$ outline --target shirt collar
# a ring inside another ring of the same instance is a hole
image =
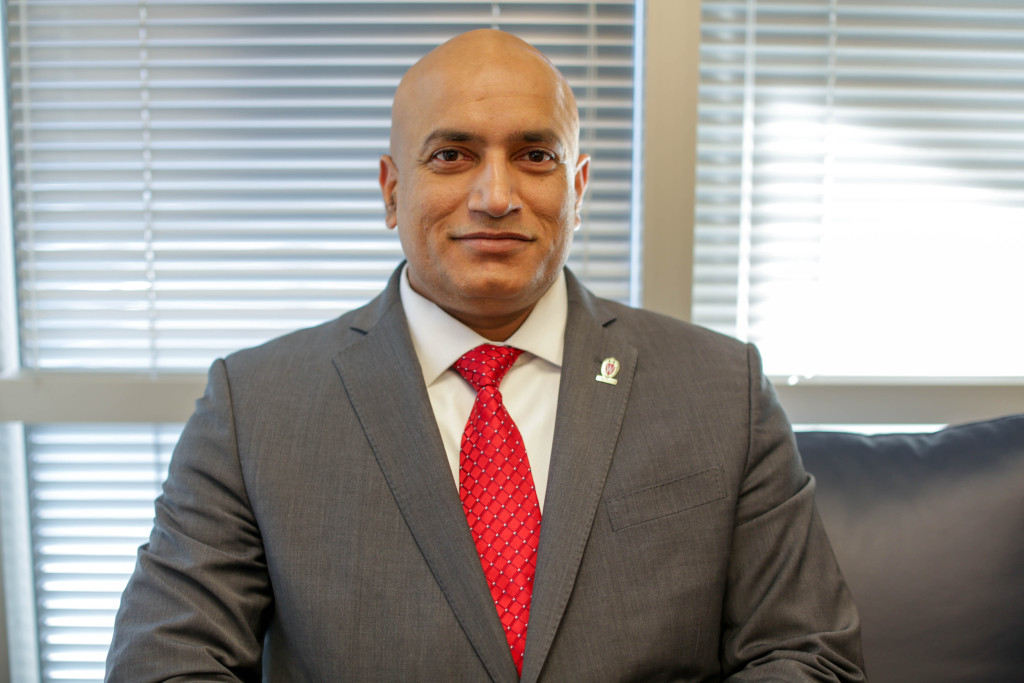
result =
[[[479,345],[491,342],[445,312],[433,302],[414,291],[408,281],[406,264],[400,278],[400,295],[414,346],[427,386],[431,385],[465,353]],[[557,367],[561,368],[568,303],[564,271],[560,270],[557,279],[542,296],[522,325],[504,344],[518,348]]]

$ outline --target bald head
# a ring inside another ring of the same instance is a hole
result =
[[[525,78],[532,84],[536,96],[549,98],[555,114],[569,127],[573,157],[578,153],[579,120],[577,104],[571,88],[559,70],[538,50],[526,42],[506,32],[490,29],[479,29],[456,36],[428,53],[409,69],[400,82],[394,97],[390,146],[391,156],[400,157],[404,146],[418,141],[405,139],[413,119],[430,114],[425,109],[434,98],[458,94],[482,98]]]

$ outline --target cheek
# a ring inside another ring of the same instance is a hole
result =
[[[575,189],[572,176],[567,174],[548,178],[544,188],[548,210],[552,216],[557,216],[558,219],[569,221],[574,216],[576,200]]]
[[[556,239],[558,245],[556,250],[560,253],[560,259],[563,263],[567,258],[575,234],[574,225],[572,218],[574,215],[574,211],[570,211],[570,215],[566,220],[561,223],[561,229]]]
[[[463,194],[458,187],[451,183],[436,183],[421,181],[407,199],[407,207],[409,211],[409,219],[421,229],[427,230],[437,228],[437,223],[457,211],[462,202]]]
[[[543,211],[543,217],[550,223],[553,233],[552,238],[557,241],[569,241],[576,226],[576,208],[575,195],[571,186],[567,187],[563,185],[552,191],[539,211]]]
[[[561,177],[548,177],[546,178],[530,178],[519,187],[519,196],[528,212],[547,223],[559,223],[571,214],[572,206],[571,188],[566,188],[564,182]]]

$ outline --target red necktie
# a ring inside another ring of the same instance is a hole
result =
[[[460,497],[499,616],[504,627],[517,670],[521,673],[539,537],[541,515],[530,467],[520,433],[503,404],[497,385],[522,351],[511,347],[484,344],[468,352],[454,364],[455,368],[478,392],[462,439],[460,473]]]

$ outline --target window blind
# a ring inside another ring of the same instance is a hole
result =
[[[987,377],[1024,376],[1024,357],[1018,352],[1024,319],[1015,313],[1017,293],[1024,291],[1024,189],[1024,1],[1008,0],[978,2],[830,0],[704,0],[702,7],[694,321],[760,344],[769,373],[791,376]]]
[[[391,96],[403,72],[428,50],[459,32],[493,26],[518,34],[544,51],[569,78],[581,105],[582,149],[593,156],[591,188],[570,264],[600,295],[630,301],[631,190],[633,175],[633,2],[310,2],[151,0],[19,0],[8,3],[9,61],[15,222],[23,366],[42,369],[194,370],[206,367],[214,357],[301,326],[322,322],[361,304],[380,290],[401,256],[397,237],[385,229],[377,179],[378,157],[387,151]]]
[[[515,33],[542,49],[568,77],[581,105],[581,148],[593,157],[590,188],[569,264],[597,294],[635,302],[631,274],[634,166],[634,2],[422,2],[119,0],[12,0],[6,4],[12,183],[21,366],[39,372],[59,370],[149,371],[158,379],[170,372],[203,370],[213,358],[303,325],[319,323],[363,303],[380,290],[401,256],[397,238],[385,229],[377,179],[378,157],[387,150],[391,94],[405,70],[431,48],[465,29],[496,27]],[[25,425],[24,440],[40,679],[44,681],[100,681],[118,599],[152,523],[153,505],[181,425],[120,425],[112,414],[110,423]]]
[[[158,494],[182,425],[57,425],[36,425],[25,430],[27,461],[26,473],[31,486],[30,509],[41,681],[101,680],[119,598],[134,567],[137,547],[148,538],[153,516],[153,500]]]

